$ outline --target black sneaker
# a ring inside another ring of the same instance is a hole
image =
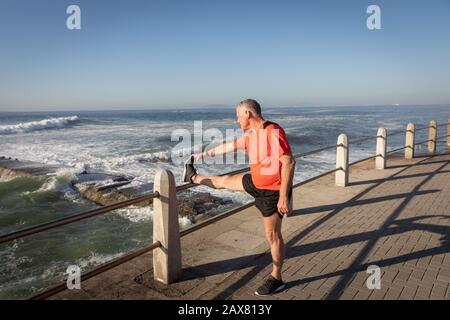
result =
[[[197,171],[195,169],[193,165],[194,161],[194,159],[193,157],[189,157],[185,163],[185,165],[183,175],[183,181],[193,183],[192,178],[195,175],[197,175]]]
[[[285,283],[281,280],[279,280],[270,275],[260,287],[255,291],[255,295],[262,296],[266,296],[271,295],[284,289],[285,287]]]

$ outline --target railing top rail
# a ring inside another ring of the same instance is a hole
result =
[[[341,144],[337,144],[333,145],[329,145],[318,149],[313,150],[303,153],[294,154],[293,157],[296,159],[301,158],[307,156],[325,151],[331,149],[342,146]]]
[[[374,140],[378,137],[365,137],[367,138],[363,138],[355,140],[351,140],[350,139],[349,144],[355,144],[371,140]]]
[[[416,128],[413,130],[418,131],[419,131],[423,130],[428,129],[431,127],[427,125],[427,126]]]
[[[313,154],[322,152],[326,150],[335,148],[340,146],[342,145],[338,144],[336,145],[332,145],[326,146],[322,148],[309,151],[304,153],[295,154],[292,156],[296,159],[307,156]],[[221,174],[220,175],[220,176],[229,175],[235,175],[241,173],[247,172],[251,169],[248,167],[240,169],[239,169]],[[192,183],[187,183],[177,186],[175,190],[180,191],[196,187],[199,185]]]
[[[400,147],[386,152],[386,154],[394,153],[405,149],[409,147],[407,146],[402,146],[404,147]]]
[[[381,154],[377,154],[377,155],[372,156],[361,159],[353,162],[348,165],[354,165],[368,160],[377,158],[377,157],[381,156]]]
[[[406,129],[402,130],[398,130],[390,132],[388,130],[388,136],[391,136],[401,134],[405,134],[406,130]]]
[[[428,140],[430,139],[426,140],[413,144],[415,145],[419,145],[429,142],[434,140]]]

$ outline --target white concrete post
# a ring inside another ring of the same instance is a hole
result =
[[[407,126],[406,134],[405,149],[405,159],[413,159],[414,157],[414,151],[415,145],[414,147],[415,141],[415,127],[413,123],[409,123]]]
[[[431,120],[429,125],[428,152],[430,154],[434,154],[436,153],[436,149],[437,131],[437,124],[435,120]]]
[[[153,199],[153,208],[154,212],[153,219],[153,241],[159,241],[162,245],[153,251],[153,263],[154,279],[165,284],[169,284],[174,282],[180,278],[182,273],[180,236],[176,197],[176,187],[174,175],[169,170],[161,170],[156,174],[154,184],[154,191],[159,193],[159,197]]]
[[[450,119],[448,119],[448,124],[447,139],[447,147],[450,148]]]
[[[335,177],[335,182],[337,186],[342,186],[344,187],[348,185],[349,177],[349,157],[348,150],[349,148],[347,134],[341,134],[338,138],[337,143],[338,147],[336,153],[336,168],[342,168],[336,172]]]
[[[382,170],[386,168],[386,163],[387,141],[387,132],[386,128],[379,128],[377,134],[376,155],[377,155],[375,163],[376,169]]]

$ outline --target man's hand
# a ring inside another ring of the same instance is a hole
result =
[[[284,195],[280,195],[279,200],[277,205],[278,211],[282,214],[287,216],[289,212],[289,202],[288,197]]]

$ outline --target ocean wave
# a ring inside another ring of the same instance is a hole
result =
[[[193,153],[202,152],[202,145],[199,145],[188,148],[172,148],[168,150],[132,155],[124,156],[112,157],[108,159],[99,159],[98,162],[104,163],[104,167],[110,169],[117,168],[121,168],[125,166],[129,166],[134,164],[147,163],[165,162],[170,163],[181,164],[185,161],[187,157]],[[88,167],[93,164],[87,164]]]
[[[23,264],[32,262],[31,258],[27,256],[22,256],[16,257],[16,253],[20,246],[24,241],[23,239],[19,239],[12,242],[12,243],[6,246],[5,250],[0,251],[0,256],[2,263],[0,270],[0,274],[5,274],[9,272],[12,272],[18,268]]]
[[[27,191],[22,193],[22,195],[29,195],[38,193],[49,192],[67,192],[69,187],[70,183],[76,179],[75,174],[71,171],[59,170],[55,176],[49,176],[44,182],[39,189],[32,191]]]
[[[135,223],[142,222],[149,222],[153,221],[153,212],[154,214],[153,208],[149,206],[145,207],[130,206],[126,208],[115,210],[116,213],[123,218]],[[179,224],[181,228],[186,227],[192,225],[191,219],[190,221],[188,217],[179,217]]]
[[[124,254],[123,252],[119,252],[112,254],[102,254],[94,252],[91,252],[90,256],[86,258],[84,258],[78,259],[77,263],[75,265],[79,266],[82,270],[85,270],[90,268],[94,266],[97,266],[110,261]]]
[[[38,121],[34,121],[16,124],[14,125],[4,125],[0,126],[0,134],[8,134],[27,133],[37,131],[39,130],[63,128],[70,124],[79,120],[79,116],[72,116],[68,117],[51,118]]]

